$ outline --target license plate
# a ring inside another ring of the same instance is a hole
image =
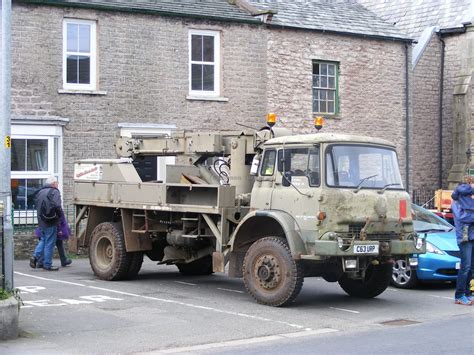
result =
[[[375,244],[366,244],[364,245],[355,245],[354,248],[354,253],[357,254],[378,254],[379,252],[379,245]]]
[[[456,262],[455,266],[456,270],[459,270],[460,268],[460,262]]]

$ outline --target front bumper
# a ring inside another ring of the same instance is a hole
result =
[[[418,279],[422,280],[431,281],[452,281],[456,280],[458,271],[455,264],[459,263],[460,259],[454,256],[448,255],[442,255],[431,253],[426,253],[418,256],[418,262],[417,275]]]
[[[422,254],[426,252],[426,244],[423,240],[423,246],[419,249],[417,249],[414,240],[401,240],[379,241],[370,240],[364,241],[356,240],[348,246],[343,249],[340,248],[337,241],[329,240],[318,240],[313,243],[311,250],[314,252],[310,255],[302,255],[301,259],[320,259],[320,257],[343,256],[350,257],[373,256],[399,256],[417,254]],[[374,246],[376,244],[378,252],[356,252],[358,246]]]

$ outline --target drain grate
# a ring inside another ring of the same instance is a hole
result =
[[[402,326],[415,324],[422,323],[420,322],[407,319],[399,319],[395,320],[392,320],[379,323],[383,325],[394,326]]]

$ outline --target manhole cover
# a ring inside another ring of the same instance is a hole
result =
[[[417,324],[421,322],[405,319],[400,319],[396,320],[392,320],[379,323],[383,325],[394,326],[402,326],[416,324]]]

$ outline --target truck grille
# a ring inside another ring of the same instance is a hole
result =
[[[391,232],[390,233],[386,233],[368,234],[366,238],[368,240],[388,241],[396,239],[398,239],[398,234]],[[362,230],[364,226],[364,224],[352,224],[350,225],[349,226],[349,233],[348,233],[350,237],[354,237],[355,236],[359,240],[360,236]]]

